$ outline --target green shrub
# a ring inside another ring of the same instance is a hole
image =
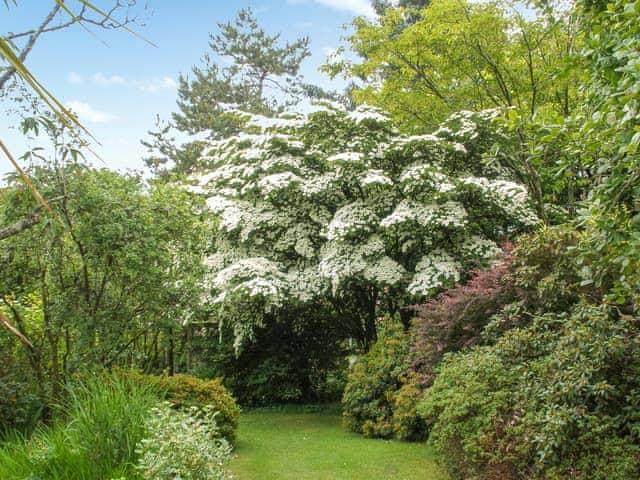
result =
[[[393,396],[393,406],[392,426],[395,437],[401,440],[414,441],[421,441],[426,439],[428,433],[427,424],[417,411],[417,406],[423,395],[423,389],[418,386],[414,377],[410,376],[407,380]]]
[[[165,399],[172,403],[176,407],[180,408],[212,406],[218,413],[216,421],[221,434],[231,442],[235,442],[235,432],[237,428],[240,410],[234,399],[222,384],[220,379],[210,380],[205,380],[186,374],[179,374],[172,376],[161,376],[147,375],[136,372],[126,372],[127,377],[140,384],[152,387],[163,393]]]
[[[394,433],[393,424],[393,397],[401,385],[402,379],[405,374],[405,363],[408,346],[405,332],[401,323],[390,319],[386,319],[379,325],[378,339],[367,353],[358,358],[349,374],[342,400],[343,410],[343,423],[346,428],[370,437],[380,437],[385,438],[392,437]]]
[[[72,480],[99,479],[126,476],[133,473],[132,464],[136,461],[135,447],[144,435],[144,423],[150,407],[158,401],[158,396],[149,388],[138,385],[119,376],[107,374],[76,381],[68,387],[68,404],[56,412],[55,423],[50,427],[39,427],[29,439],[17,436],[0,446],[0,477],[4,480],[22,480],[28,478],[54,480]]]
[[[0,378],[0,436],[13,430],[17,430],[26,432],[30,431],[34,428],[42,410],[43,404],[34,386],[25,381],[22,381],[11,376],[4,376]]]
[[[222,480],[226,477],[222,466],[230,459],[231,448],[226,439],[222,438],[216,422],[219,413],[212,405],[200,408],[194,406],[180,410],[173,409],[171,403],[167,402],[152,409],[146,424],[146,436],[140,443],[138,449],[139,459],[136,469],[144,480],[172,479],[195,480]]]
[[[479,478],[579,480],[595,479],[622,480],[640,477],[640,332],[640,318],[609,307],[577,304],[569,314],[551,313],[534,316],[529,325],[507,331],[494,345],[475,348],[468,352],[449,355],[444,361],[439,374],[417,409],[431,427],[430,440],[441,454],[454,478]]]

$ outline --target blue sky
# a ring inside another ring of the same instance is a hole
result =
[[[118,169],[141,169],[144,152],[139,140],[146,137],[146,132],[154,127],[156,115],[167,119],[175,108],[177,78],[179,73],[187,73],[193,65],[198,65],[208,48],[209,33],[215,31],[217,23],[233,19],[240,8],[251,7],[263,27],[270,33],[280,32],[285,40],[293,40],[301,36],[310,37],[312,56],[303,63],[302,73],[308,81],[331,87],[329,80],[317,71],[328,51],[339,46],[341,36],[345,34],[343,26],[350,23],[355,15],[368,15],[372,13],[368,0],[258,0],[251,1],[170,0],[151,0],[145,13],[143,0],[133,12],[138,13],[145,25],[136,27],[136,31],[157,45],[153,47],[124,31],[94,29],[95,37],[78,26],[44,35],[28,58],[27,67],[65,104],[72,107],[101,144],[95,148],[103,161],[93,160],[94,165]],[[34,27],[43,19],[54,1],[21,0],[7,11],[0,2],[0,33],[24,31]],[[0,118],[0,136],[17,156],[27,149],[23,138],[12,126],[16,121],[4,114]],[[0,175],[12,169],[8,161],[2,157],[0,161]],[[111,4],[111,0],[93,1],[104,8]],[[1,105],[3,112],[12,105],[5,100]]]

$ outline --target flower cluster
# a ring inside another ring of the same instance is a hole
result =
[[[477,152],[487,128],[480,125],[494,114],[463,112],[453,116],[431,135],[400,135],[383,113],[366,106],[350,113],[327,103],[306,116],[271,121],[251,117],[252,133],[212,142],[206,154],[212,169],[193,177],[191,189],[208,197],[207,206],[218,219],[213,248],[224,254],[210,258],[212,297],[221,304],[256,299],[268,310],[291,301],[308,301],[322,295],[337,294],[355,281],[385,291],[391,287],[413,295],[432,295],[440,288],[460,280],[465,271],[487,261],[498,251],[497,238],[486,237],[486,225],[494,222],[494,212],[502,210],[505,224],[495,225],[495,233],[537,223],[524,188],[507,178],[496,178],[495,170],[485,177],[478,175],[485,168]],[[478,200],[496,209],[478,208]]]
[[[445,285],[452,286],[460,280],[460,276],[462,265],[446,252],[437,248],[423,257],[418,263],[416,267],[416,273],[412,281],[408,287],[408,292],[414,295],[427,295],[436,289]]]

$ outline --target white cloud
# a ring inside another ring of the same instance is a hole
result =
[[[84,82],[84,77],[81,75],[75,72],[70,72],[68,79],[69,82],[74,85],[82,85]]]
[[[75,72],[71,72],[68,77],[69,84],[78,85],[82,85],[88,80],[94,85],[105,87],[119,86],[133,88],[143,92],[154,93],[165,90],[175,90],[178,86],[176,80],[169,76],[156,77],[145,79],[134,79],[130,80],[120,75],[106,75],[101,72],[95,73],[87,78]]]
[[[100,72],[93,74],[92,78],[93,82],[101,86],[106,87],[114,85],[124,85],[127,83],[123,77],[118,75],[106,76]]]
[[[369,0],[311,0],[317,3],[336,10],[347,11],[356,15],[360,15],[368,17],[375,17],[375,12]],[[294,5],[300,4],[305,2],[305,0],[287,0],[287,3]]]
[[[165,76],[161,78],[155,77],[152,79],[144,81],[139,81],[135,82],[136,87],[141,91],[146,92],[155,93],[161,90],[173,90],[177,88],[177,82],[172,78],[168,76]]]
[[[358,15],[363,15],[369,17],[375,17],[375,12],[369,0],[313,0],[317,3],[339,10],[349,11]]]
[[[75,101],[67,101],[67,107],[76,113],[81,120],[92,123],[102,123],[111,121],[117,118],[115,115],[95,109],[85,102]]]
[[[296,28],[301,29],[308,30],[312,28],[313,28],[314,25],[313,22],[309,21],[303,21],[301,22],[296,22],[295,24]]]

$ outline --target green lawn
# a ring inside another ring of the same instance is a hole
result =
[[[432,452],[423,444],[367,439],[346,431],[341,427],[339,415],[334,413],[287,413],[264,411],[249,411],[241,415],[237,447],[229,468],[235,480],[384,480],[388,479],[417,480],[445,480],[436,466]]]

